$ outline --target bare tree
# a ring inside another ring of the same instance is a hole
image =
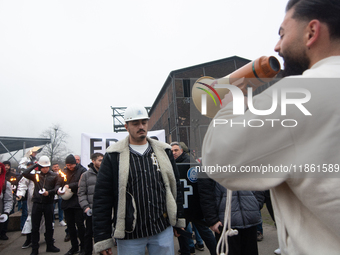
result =
[[[47,144],[43,149],[40,155],[45,155],[49,157],[51,162],[63,162],[64,158],[69,154],[69,152],[66,145],[67,144],[67,140],[68,134],[64,132],[59,124],[54,124],[53,126],[46,130],[41,134],[41,137],[46,138],[51,140],[51,143]]]

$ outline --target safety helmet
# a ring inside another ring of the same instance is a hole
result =
[[[38,164],[42,167],[47,167],[51,165],[50,160],[47,156],[41,156],[39,159]]]
[[[70,188],[66,188],[65,191],[65,193],[63,194],[61,194],[61,198],[64,200],[68,200],[72,197],[74,193],[72,192]]]
[[[125,110],[124,119],[125,122],[136,120],[145,119],[149,119],[148,113],[147,112],[145,108],[141,105],[139,105],[135,104],[130,106]]]

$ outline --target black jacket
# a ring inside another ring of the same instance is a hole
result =
[[[35,185],[34,188],[33,196],[32,201],[36,203],[47,204],[53,203],[54,201],[54,196],[58,187],[57,185],[58,179],[59,181],[58,175],[50,170],[45,174],[41,172],[37,175],[39,175],[39,183],[36,178],[36,174],[32,174],[30,173],[34,168],[38,167],[39,169],[41,168],[38,164],[34,164],[23,172],[23,176],[28,179],[33,181]],[[49,195],[48,196],[44,196],[38,192],[40,190],[44,188],[47,192],[48,190]]]
[[[176,163],[190,163],[190,157],[187,153],[183,152],[176,160]]]
[[[73,196],[68,200],[62,200],[61,206],[63,210],[72,208],[76,209],[81,208],[78,199],[78,194],[77,196],[78,189],[78,185],[80,178],[83,173],[87,171],[88,170],[81,165],[79,164],[78,163],[73,171],[67,169],[63,172],[67,175],[67,180],[65,184],[69,185],[69,187],[73,193]]]
[[[198,175],[196,169],[196,164],[190,164],[190,156],[184,153],[176,159],[177,166],[179,173],[180,178],[184,204],[183,205],[185,218],[188,222],[190,221],[203,224],[202,220],[204,217],[200,205],[200,196],[197,184],[198,179]]]
[[[107,152],[104,156],[100,169],[98,173],[94,196],[93,213],[93,225],[94,239],[95,243],[112,238],[112,222],[115,227],[117,220],[117,212],[119,196],[119,173],[120,159],[119,161],[120,154],[117,152]],[[170,149],[167,149],[166,152],[172,165],[173,170],[176,177],[177,189],[177,218],[183,218],[183,203],[177,169],[173,155]],[[130,217],[131,207],[127,196],[126,203],[126,219],[125,217],[126,229],[128,224],[131,220]],[[113,207],[113,219],[111,216]]]

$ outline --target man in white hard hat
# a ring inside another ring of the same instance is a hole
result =
[[[185,221],[183,215],[183,201],[176,164],[169,145],[147,137],[147,133],[149,116],[145,108],[140,105],[132,105],[126,109],[124,118],[126,128],[129,134],[126,138],[109,147],[105,155],[98,174],[94,197],[93,212],[94,246],[95,252],[100,252],[105,255],[112,254],[111,247],[115,246],[112,237],[112,221],[114,226],[113,237],[117,240],[118,254],[142,254],[147,246],[150,255],[174,255],[173,227],[185,228]],[[114,215],[112,220],[112,211]]]
[[[50,170],[50,159],[46,156],[41,156],[36,164],[34,164],[23,172],[23,176],[28,179],[33,181],[35,185],[32,199],[33,203],[32,212],[32,231],[31,235],[32,243],[32,251],[31,255],[35,255],[38,254],[40,234],[39,231],[42,216],[44,214],[46,231],[45,234],[46,246],[47,244],[46,252],[58,252],[61,250],[54,246],[53,233],[53,216],[54,210],[53,206],[54,200],[54,196],[56,192],[58,179],[58,175]],[[40,172],[31,171],[36,168],[38,168]]]

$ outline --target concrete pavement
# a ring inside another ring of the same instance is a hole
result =
[[[6,241],[0,240],[0,255],[30,255],[31,251],[31,248],[26,249],[22,249],[21,247],[27,238],[18,231],[8,232],[7,235],[10,239]],[[271,225],[265,223],[263,224],[264,232],[264,238],[262,242],[258,242],[259,252],[260,255],[273,255],[273,252],[278,246],[277,236],[275,227]],[[54,253],[60,255],[65,253],[71,248],[70,242],[64,242],[65,232],[65,227],[60,226],[56,223],[54,235],[55,241],[56,239],[55,246],[61,249],[60,253]],[[45,235],[41,234],[40,243],[39,254],[54,254],[52,253],[46,253],[46,245],[44,241],[44,236]],[[206,247],[204,251],[196,251],[196,255],[208,255],[209,252]],[[175,250],[177,255],[178,247],[178,242],[175,237],[174,241],[175,243]],[[114,248],[114,253],[112,254],[117,254],[116,248]]]

